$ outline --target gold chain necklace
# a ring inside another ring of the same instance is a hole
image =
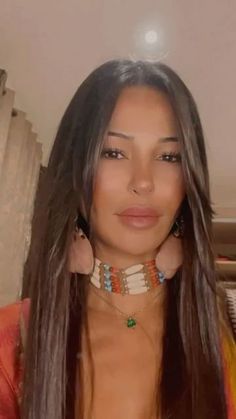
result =
[[[143,311],[147,308],[148,308],[153,305],[159,295],[164,291],[164,288],[161,289],[154,297],[152,301],[152,303],[148,303],[143,307],[139,310],[131,313],[129,314],[125,313],[122,311],[115,305],[108,301],[102,296],[98,294],[95,290],[95,286],[91,285],[90,284],[91,289],[97,296],[98,297],[108,304],[109,306],[118,311],[120,315],[122,315],[125,319],[125,324],[128,328],[135,329],[135,328],[137,324],[136,314],[137,314]]]

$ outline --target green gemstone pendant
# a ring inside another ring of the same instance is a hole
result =
[[[127,319],[127,327],[130,328],[135,328],[136,326],[136,320],[134,318],[130,317]]]

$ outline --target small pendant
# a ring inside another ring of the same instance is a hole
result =
[[[126,322],[128,328],[135,328],[136,326],[136,321],[133,317],[129,317],[127,320],[127,324]]]

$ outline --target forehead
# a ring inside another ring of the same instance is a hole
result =
[[[143,133],[157,134],[160,130],[170,132],[176,131],[176,118],[168,98],[165,93],[148,86],[135,86],[131,87],[127,87],[123,89],[117,101],[109,124],[109,128],[115,129],[121,129],[124,131],[131,132],[133,131]]]

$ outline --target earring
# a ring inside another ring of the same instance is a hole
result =
[[[179,238],[184,236],[184,227],[185,229],[184,219],[183,215],[180,215],[175,221],[175,222],[172,228],[171,233],[177,238]]]
[[[93,250],[90,242],[88,238],[85,234],[84,231],[88,232],[89,231],[87,223],[80,213],[75,220],[75,226],[73,234],[73,239],[69,251],[69,271],[73,273],[79,273],[88,275],[93,272],[94,266],[94,261]],[[83,225],[83,231],[81,225]]]
[[[158,269],[161,282],[163,282],[165,278],[169,279],[173,277],[183,262],[183,254],[182,241],[181,239],[184,235],[184,219],[182,215],[175,222],[174,226],[172,228],[170,233],[167,238],[161,246],[159,251],[156,256],[155,260],[157,269]],[[169,264],[171,259],[171,265]]]

